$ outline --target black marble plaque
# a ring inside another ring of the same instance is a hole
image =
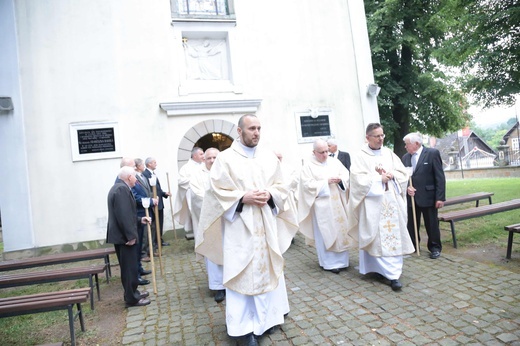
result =
[[[78,140],[79,154],[103,153],[106,152],[116,152],[115,141],[114,128],[110,127],[111,128],[105,128],[87,129],[77,130]]]
[[[329,115],[320,115],[315,118],[311,116],[301,116],[300,119],[301,129],[302,133],[302,137],[326,137],[331,135],[331,132],[329,119]]]

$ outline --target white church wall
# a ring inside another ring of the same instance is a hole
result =
[[[10,30],[18,32],[18,57],[13,57],[7,66],[19,70],[20,106],[24,116],[11,125],[0,114],[0,131],[16,133],[25,140],[1,141],[10,147],[1,149],[1,158],[28,173],[7,173],[21,197],[14,200],[23,208],[24,220],[16,220],[21,212],[4,195],[0,197],[6,251],[104,239],[106,231],[106,197],[119,169],[119,158],[73,162],[69,128],[71,123],[108,121],[118,123],[121,156],[142,157],[154,156],[158,163],[157,171],[164,190],[168,190],[166,175],[168,171],[173,196],[177,191],[178,149],[184,135],[201,122],[217,118],[235,125],[243,112],[169,116],[159,105],[165,102],[193,100],[199,101],[231,99],[261,100],[257,113],[263,125],[261,144],[280,150],[289,164],[297,165],[312,151],[312,143],[298,144],[294,112],[303,109],[329,108],[334,112],[332,117],[340,150],[355,151],[363,144],[365,123],[378,120],[375,100],[366,96],[366,84],[373,82],[362,1],[330,1],[325,4],[304,0],[250,2],[235,0],[236,26],[227,29],[234,90],[223,93],[199,93],[180,87],[185,76],[182,35],[189,27],[171,23],[169,0],[146,2],[133,0],[45,1],[0,1],[0,5],[12,7]],[[172,224],[168,200],[165,200],[165,229],[170,229]],[[351,30],[348,18],[354,18],[359,27]],[[10,91],[19,82],[15,80],[4,87]],[[13,188],[2,182],[1,188]]]

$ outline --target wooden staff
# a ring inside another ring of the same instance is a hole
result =
[[[169,193],[170,191],[170,196],[169,200],[170,204],[171,215],[173,227],[172,229],[173,229],[175,240],[177,240],[177,236],[175,226],[174,216],[173,203],[173,194],[171,194],[171,190],[169,177],[169,173],[167,172],[166,172],[168,188]]]
[[[413,217],[414,228],[415,240],[416,251],[418,256],[420,256],[419,243],[418,234],[417,223],[417,219],[415,209],[415,201],[414,196],[410,196],[411,198],[412,207]],[[412,179],[410,175],[409,181],[409,185],[413,188]]]
[[[159,213],[158,206],[159,202],[154,206],[154,210],[156,225],[156,239],[158,246],[159,264],[160,262],[161,275],[164,275],[163,271],[162,258],[162,245],[161,243],[162,241],[160,233],[160,228]],[[157,190],[156,184],[152,186],[153,190],[153,195],[158,201]],[[153,256],[153,247],[152,249],[152,258]]]
[[[147,223],[147,232],[148,236],[149,248],[152,252],[150,258],[151,262],[152,278],[154,294],[157,294],[157,288],[155,270],[154,260],[153,251],[153,244],[151,228],[150,223]],[[149,216],[148,208],[145,208],[146,217],[150,217]]]

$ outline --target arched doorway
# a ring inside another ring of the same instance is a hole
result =
[[[188,162],[191,156],[191,150],[197,146],[205,150],[210,147],[214,147],[222,151],[228,148],[238,135],[236,125],[228,121],[220,119],[211,119],[199,123],[195,125],[186,132],[180,142],[177,156],[178,160],[178,169]]]
[[[218,150],[222,151],[230,147],[233,141],[233,139],[227,135],[222,133],[217,132],[213,132],[205,135],[200,138],[194,145],[194,147],[201,147],[204,151],[210,147],[220,149]]]

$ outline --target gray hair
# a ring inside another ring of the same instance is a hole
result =
[[[318,145],[321,144],[326,144],[328,143],[324,140],[322,139],[318,139],[314,141],[313,146],[313,150],[316,150]]]
[[[134,177],[136,173],[133,167],[126,166],[122,166],[120,170],[118,176],[118,178],[124,181],[125,180],[131,175],[134,175]]]
[[[191,152],[191,158],[193,158],[193,157],[196,153],[200,151],[205,152],[201,149],[203,148],[198,147],[194,147]]]
[[[418,143],[422,145],[423,141],[421,134],[417,132],[413,132],[415,133],[410,133],[406,135],[403,139],[403,141],[409,140],[410,143]]]
[[[143,160],[140,158],[135,158],[134,161],[135,165],[138,166],[142,164],[143,164]]]
[[[146,157],[145,164],[147,167],[154,159],[154,157],[148,157],[147,159]]]
[[[121,159],[120,166],[121,167],[127,166],[129,167],[133,167],[134,165],[134,159],[129,157],[124,157]]]
[[[327,144],[332,145],[336,145],[337,147],[337,140],[332,138],[330,138],[327,140]]]

